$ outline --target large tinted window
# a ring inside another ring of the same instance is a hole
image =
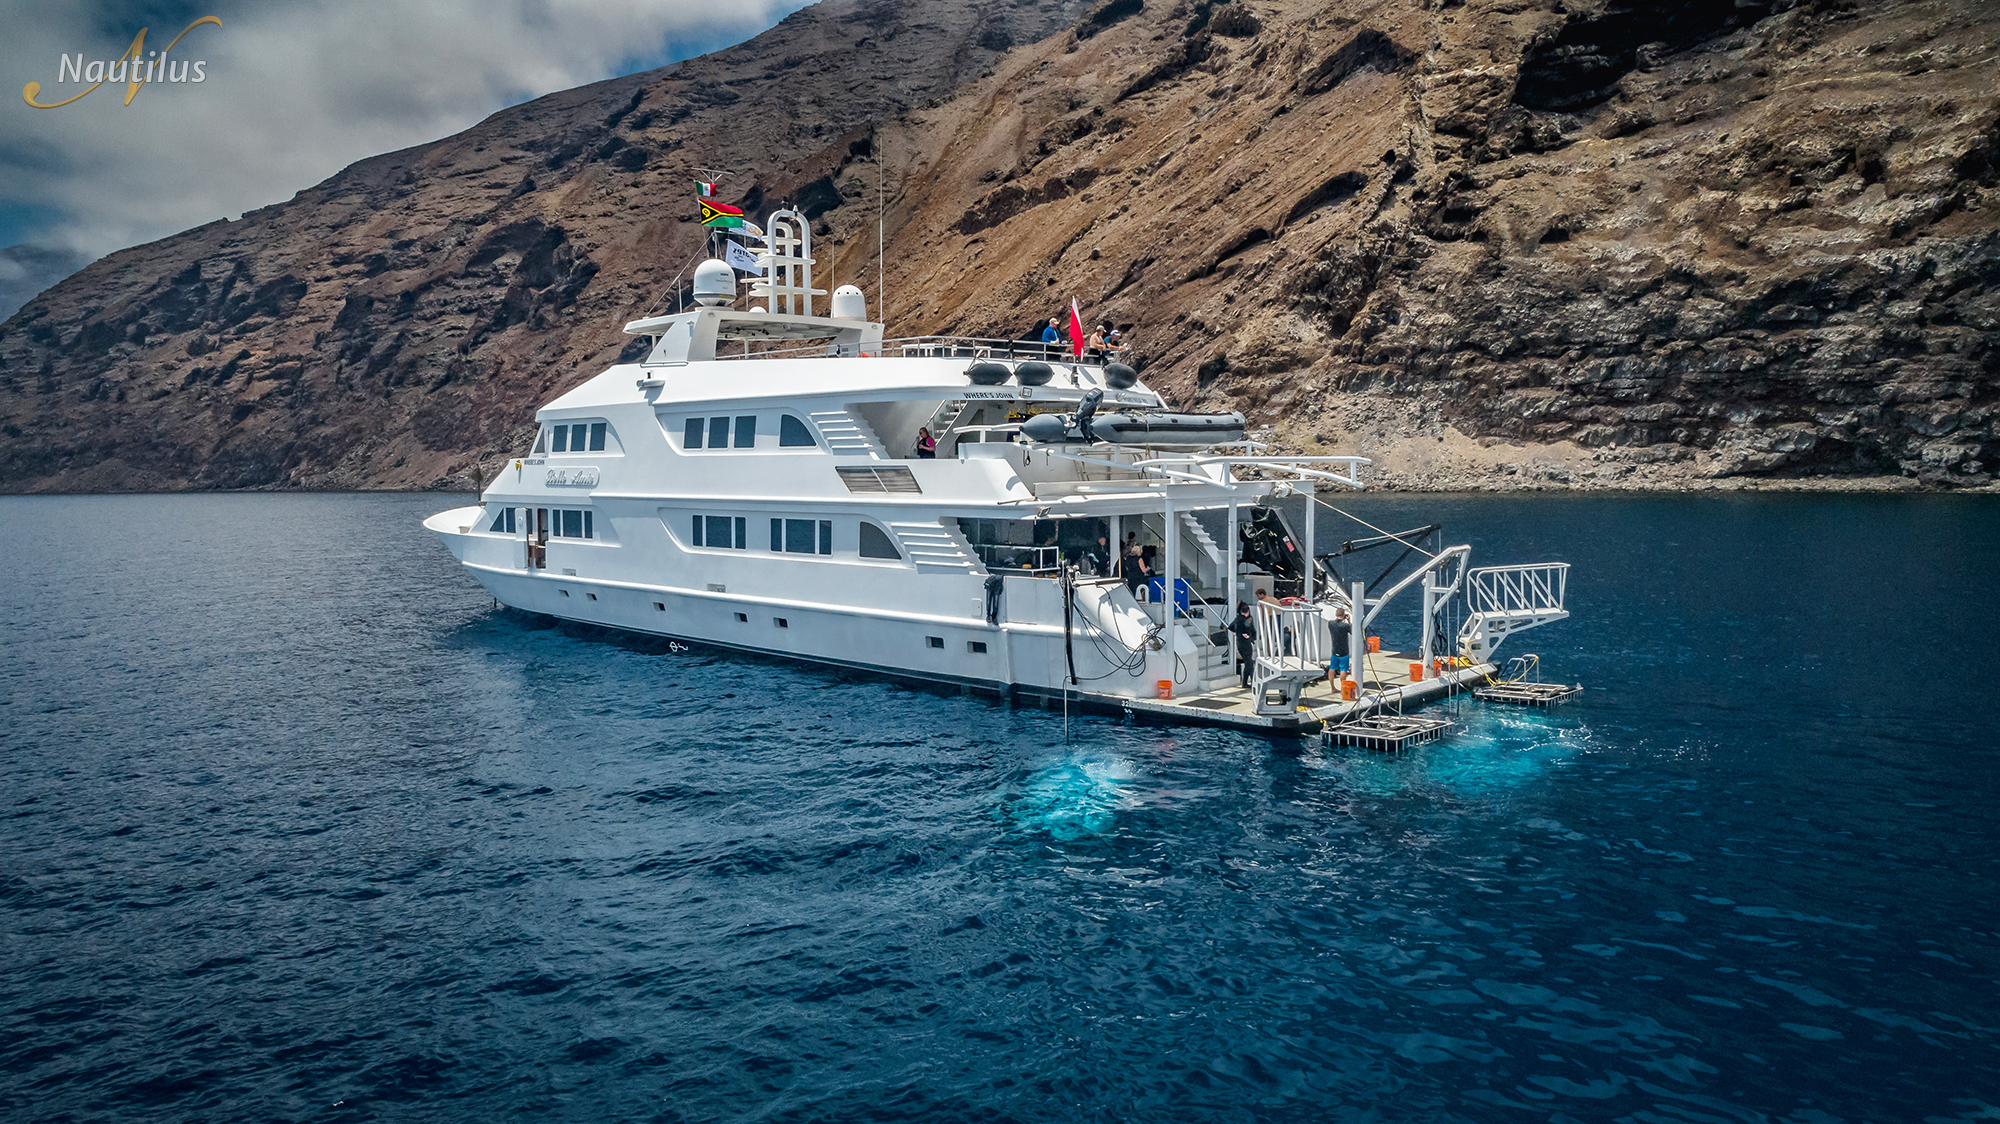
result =
[[[816,553],[816,524],[813,520],[786,519],[785,523],[784,548],[786,552],[797,553]]]
[[[601,451],[605,449],[607,423],[598,422],[591,424],[589,432],[589,451]]]
[[[747,550],[747,517],[735,517],[734,522],[734,549]]]
[[[832,554],[832,521],[820,521],[818,525],[819,530],[818,537],[818,554],[827,555]]]
[[[862,522],[859,526],[859,555],[865,558],[894,559],[900,560],[901,556],[895,545],[886,532],[872,523]]]
[[[564,537],[578,538],[583,537],[583,513],[579,510],[563,510],[562,515],[562,533]]]
[[[816,446],[816,442],[810,430],[802,420],[790,414],[785,414],[780,417],[780,447]]]
[[[695,546],[705,546],[704,530],[705,526],[705,516],[695,515],[692,519],[691,543]]]
[[[735,435],[734,446],[738,448],[750,448],[755,446],[756,416],[752,415],[735,417]]]
[[[733,537],[731,526],[732,518],[725,516],[706,516],[706,540],[709,547],[726,549],[732,545]]]
[[[703,446],[704,418],[688,418],[685,424],[684,439],[684,447],[690,449],[697,449]]]
[[[729,417],[711,417],[709,421],[708,448],[726,448],[728,445]]]
[[[567,451],[566,446],[567,442],[568,426],[564,425],[557,425],[553,427],[552,436],[551,452],[559,453]]]

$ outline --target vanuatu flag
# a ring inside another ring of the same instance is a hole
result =
[[[708,227],[727,228],[741,228],[744,224],[744,212],[739,208],[707,198],[699,199],[701,211],[701,224]]]

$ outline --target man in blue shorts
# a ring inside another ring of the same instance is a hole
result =
[[[1339,679],[1347,674],[1350,668],[1350,649],[1351,627],[1346,609],[1336,610],[1336,619],[1330,623],[1331,641],[1331,655],[1327,673],[1327,681],[1330,689],[1337,694],[1339,690]]]

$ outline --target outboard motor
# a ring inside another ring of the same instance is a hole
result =
[[[1093,431],[1092,419],[1103,397],[1103,392],[1098,389],[1092,389],[1084,397],[1075,416],[1076,429],[1084,441],[1093,442],[1097,439]]]

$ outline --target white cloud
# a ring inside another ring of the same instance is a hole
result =
[[[51,216],[30,240],[95,255],[285,199],[361,158],[448,136],[504,106],[750,36],[803,5],[803,0],[453,0],[377,5],[334,5],[295,0],[235,5],[225,1],[193,12],[219,15],[224,25],[194,28],[174,51],[175,58],[206,61],[206,82],[145,86],[126,107],[122,88],[109,83],[72,105],[50,111],[27,107],[17,92],[29,80],[42,82],[41,102],[60,100],[84,88],[56,83],[60,54],[116,59],[143,25],[149,51],[161,48],[191,19],[120,19],[118,10],[61,5],[0,17],[0,74],[13,83],[0,118],[0,209]]]

